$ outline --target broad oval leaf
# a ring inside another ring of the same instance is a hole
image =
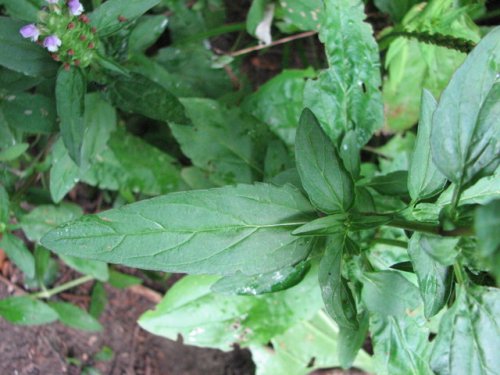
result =
[[[10,297],[0,300],[0,316],[1,316],[12,324],[23,325],[37,325],[50,323],[58,319],[58,314],[51,308],[43,302],[33,298],[25,296],[19,297]]]
[[[49,302],[49,306],[55,311],[59,317],[59,320],[64,324],[70,327],[85,331],[96,332],[102,331],[102,327],[100,323],[91,315],[85,311],[70,303],[62,302]]]
[[[326,309],[329,314],[339,325],[352,329],[358,329],[357,312],[356,304],[346,279],[342,275],[342,270],[343,264],[342,259],[344,252],[349,247],[356,246],[347,236],[344,232],[330,236],[327,243],[325,253],[320,263],[319,274],[319,282]]]
[[[450,296],[453,277],[453,273],[450,267],[444,266],[431,257],[427,252],[420,244],[421,238],[427,235],[418,233],[414,233],[409,243],[408,251],[413,267],[418,279],[420,293],[424,302],[424,311],[425,317],[429,319],[440,311],[446,304]]]
[[[174,193],[82,218],[53,230],[42,239],[44,246],[60,254],[68,255],[122,264],[134,267],[172,272],[203,273],[230,275],[239,271],[248,275],[271,272],[297,263],[305,258],[310,250],[310,240],[290,235],[293,229],[311,219],[312,208],[300,192],[292,186],[277,187],[265,184],[252,185],[239,185],[215,189]]]
[[[500,150],[500,123],[497,118],[500,110],[500,83],[498,83],[500,60],[500,27],[496,27],[488,34],[469,55],[464,63],[456,72],[442,95],[432,120],[431,141],[432,154],[434,162],[445,176],[461,188],[485,168],[491,168],[498,163]]]
[[[429,198],[433,196],[444,188],[446,181],[444,176],[433,163],[431,153],[430,138],[431,134],[432,116],[437,106],[437,102],[429,91],[425,90],[422,92],[420,118],[415,146],[412,156],[408,173],[408,189],[411,197],[414,201]]]
[[[297,168],[304,188],[308,194],[313,204],[325,213],[331,213],[339,211],[348,211],[354,202],[354,184],[351,176],[346,170],[334,146],[321,127],[314,114],[308,109],[304,109],[300,119],[300,123],[297,131],[296,144],[296,158]]]

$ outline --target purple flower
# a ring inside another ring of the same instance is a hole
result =
[[[34,43],[38,40],[40,33],[38,29],[35,24],[30,24],[23,26],[20,30],[20,34],[21,34],[23,38],[30,38]]]
[[[71,0],[68,2],[68,6],[71,14],[75,16],[81,15],[83,13],[84,9],[82,5],[79,1],[80,0]]]
[[[55,35],[51,35],[47,37],[46,37],[43,42],[43,46],[47,48],[47,50],[51,52],[55,52],[58,50],[62,43],[60,39]]]

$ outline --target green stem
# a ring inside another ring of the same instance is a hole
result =
[[[398,247],[406,249],[408,248],[408,244],[406,241],[402,241],[393,239],[383,238],[376,238],[372,240],[372,244],[383,244],[391,246]]]
[[[32,294],[31,293],[31,297],[40,298],[45,298],[47,299],[59,293],[75,287],[90,281],[94,280],[94,277],[90,275],[87,275],[56,287],[51,289]]]
[[[453,264],[453,268],[456,279],[459,284],[464,284],[467,278],[460,263],[457,260],[457,262]]]
[[[446,237],[469,236],[474,235],[473,229],[469,227],[461,227],[451,230],[445,230],[440,226],[432,224],[410,221],[396,218],[386,225],[407,230],[434,234]]]
[[[454,218],[455,214],[455,213],[458,206],[461,194],[461,190],[460,185],[462,184],[458,184],[454,186],[454,188],[453,193],[451,201],[451,211]]]

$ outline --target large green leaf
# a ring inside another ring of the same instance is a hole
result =
[[[109,89],[110,96],[115,105],[121,109],[128,112],[137,113],[153,119],[166,122],[173,121],[177,123],[185,124],[188,121],[185,116],[183,106],[175,96],[159,84],[139,74],[135,74],[130,77],[121,76],[113,81]]]
[[[41,133],[45,134],[54,132],[56,129],[56,110],[54,100],[42,95],[23,93],[18,93],[7,96],[5,100],[0,103],[0,109],[3,113],[5,120],[9,123],[11,127],[33,134]]]
[[[354,184],[351,176],[345,169],[336,149],[321,127],[315,116],[309,109],[305,109],[301,116],[296,139],[296,162],[298,171],[304,188],[307,192],[313,204],[325,213],[330,213],[338,211],[347,211],[352,205],[354,201]]]
[[[357,329],[353,329],[343,326],[339,326],[339,333],[338,342],[339,350],[338,357],[341,367],[345,369],[352,367],[356,359],[361,359],[365,354],[361,349],[365,342],[368,333],[369,323],[369,316],[365,311],[358,315],[358,319],[359,325]]]
[[[35,278],[35,261],[33,255],[25,245],[21,239],[10,233],[4,233],[0,241],[0,246],[5,252],[9,258],[28,278]]]
[[[298,190],[291,186],[277,187],[265,184],[245,185],[208,190],[180,192],[140,202],[94,215],[89,215],[51,231],[42,241],[44,246],[59,253],[141,268],[176,272],[221,274],[230,275],[240,271],[247,275],[270,272],[295,264],[306,257],[310,250],[310,240],[290,235],[293,229],[311,218],[311,206]]]
[[[363,284],[362,299],[367,308],[370,313],[377,313],[383,317],[392,316],[398,317],[406,315],[411,311],[417,309],[422,302],[417,288],[397,271],[383,271],[373,272],[364,274],[362,280]]]
[[[43,4],[43,0],[0,0],[0,5],[4,5],[9,15],[14,18],[29,22],[36,22],[38,19],[38,14],[41,9]]]
[[[370,25],[364,22],[365,15],[363,3],[357,0],[326,0],[320,32],[320,38],[325,45],[326,53],[330,68],[321,74],[318,79],[308,81],[305,88],[304,97],[305,106],[310,108],[317,116],[321,125],[332,141],[336,141],[349,130],[355,130],[359,146],[364,145],[371,137],[374,131],[383,125],[383,107],[380,89],[381,82],[379,54],[378,47],[373,37],[373,31]]]
[[[402,20],[408,10],[414,5],[420,2],[419,0],[374,0],[375,6],[383,12],[389,14],[393,20],[397,22]]]
[[[456,301],[443,317],[441,321],[438,334],[431,359],[431,366],[435,373],[441,375],[458,375],[479,374],[483,375],[498,374],[498,349],[500,345],[500,292],[497,288],[479,287],[473,287],[468,290],[461,286],[458,288]]]
[[[429,330],[423,325],[424,321],[420,317],[409,314],[398,317],[392,316],[384,317],[377,315],[371,317],[370,324],[370,329],[374,347],[377,374],[384,375],[400,374],[423,375],[433,375],[428,363],[431,347],[428,340],[429,334]]]
[[[437,108],[433,116],[433,123],[431,133],[431,143],[433,159],[439,170],[460,188],[485,168],[493,171],[499,160],[500,148],[500,123],[498,119],[500,108],[500,83],[498,83],[498,71],[500,64],[500,27],[492,30],[478,45],[467,58],[463,65],[459,68],[443,93]]]
[[[209,173],[211,181],[218,185],[224,185],[238,183],[250,183],[257,180],[262,180],[264,173],[264,160],[268,138],[272,137],[263,124],[251,116],[247,115],[236,109],[231,109],[210,99],[183,99],[182,101],[193,124],[192,126],[177,124],[170,124],[174,135],[180,144],[183,152],[192,160],[194,165]]]
[[[85,105],[86,81],[82,70],[75,68],[68,70],[61,68],[58,73],[56,87],[56,98],[57,110],[60,120],[60,124],[61,136],[71,158],[78,166],[81,161],[81,151],[85,130],[84,113]]]
[[[140,16],[161,2],[158,0],[108,0],[100,6],[93,12],[89,15],[92,25],[97,29],[99,36],[107,36],[115,32],[128,25],[130,21]]]
[[[497,280],[497,284],[500,284],[500,237],[498,234],[498,225],[500,221],[500,199],[498,199],[485,206],[480,207],[476,210],[474,226],[478,241],[478,252],[480,257],[484,259],[487,264],[487,268],[491,270]]]
[[[128,42],[129,53],[139,52],[143,52],[156,42],[156,41],[165,30],[168,24],[168,18],[164,15],[156,15],[154,16],[145,16],[140,18],[136,26],[131,31]]]
[[[1,316],[12,324],[23,325],[37,325],[50,323],[58,319],[58,314],[46,304],[36,299],[25,296],[19,297],[9,297],[4,299],[0,299],[0,316]]]
[[[281,22],[277,23],[277,26],[285,32],[293,32],[298,30],[302,30],[306,31],[311,30],[318,30],[320,27],[320,21],[322,9],[322,0],[293,0],[291,1],[284,1],[276,2],[276,16],[281,19]]]
[[[6,17],[0,17],[0,49],[3,51],[0,55],[0,65],[17,72],[36,77],[41,76],[51,76],[55,75],[58,65],[51,59],[49,54],[40,46],[28,40],[22,38],[19,32],[20,28],[26,23],[12,20]]]
[[[446,179],[439,171],[432,161],[430,141],[432,116],[437,106],[437,103],[430,92],[424,90],[422,95],[421,106],[421,111],[417,137],[408,174],[408,189],[411,197],[414,201],[428,198],[433,196],[445,187]]]
[[[256,117],[268,125],[272,131],[280,137],[287,145],[292,147],[294,145],[296,129],[303,109],[303,93],[306,81],[305,78],[311,78],[315,76],[315,72],[311,69],[305,70],[286,70],[259,87],[258,91],[246,97],[242,105],[243,109]]]
[[[9,213],[10,209],[10,203],[9,196],[7,192],[4,187],[0,183],[0,232],[1,232],[6,228],[1,226],[3,225],[1,224],[5,225],[8,223],[10,215]]]
[[[252,358],[257,367],[256,375],[308,375],[315,369],[337,367],[342,365],[337,358],[338,352],[342,350],[338,340],[338,328],[328,315],[320,310],[312,319],[298,323],[281,335],[274,337],[271,341],[273,348],[252,345],[250,348],[252,352]],[[366,352],[361,351],[352,365],[366,371],[374,372],[373,360]]]
[[[155,310],[146,312],[139,320],[139,324],[148,331],[175,340],[180,332],[183,336],[183,343],[200,346],[208,346],[225,350],[230,350],[235,342],[245,347],[251,344],[265,344],[274,336],[282,333],[297,322],[311,318],[321,308],[321,299],[316,280],[317,273],[314,267],[300,284],[285,291],[253,297],[247,296],[228,296],[211,292],[211,285],[216,281],[218,277],[190,275],[184,278],[171,288]]]
[[[339,233],[329,237],[326,247],[325,253],[321,261],[318,275],[324,303],[327,311],[332,318],[341,326],[353,329],[358,329],[357,312],[356,304],[346,279],[342,275],[342,271],[343,265],[342,258],[345,251],[349,251],[350,247],[355,246],[345,233]]]
[[[420,244],[421,238],[427,236],[418,232],[413,234],[409,244],[408,251],[412,262],[413,268],[418,278],[420,293],[424,302],[424,307],[425,317],[429,319],[440,311],[446,304],[450,296],[453,277],[453,273],[450,267],[444,266],[434,259]]]

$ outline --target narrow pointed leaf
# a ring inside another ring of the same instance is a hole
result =
[[[174,272],[207,273],[230,275],[239,271],[248,275],[271,272],[296,263],[304,259],[310,251],[310,240],[292,236],[291,231],[311,218],[311,206],[298,190],[291,186],[277,187],[260,183],[259,185],[241,185],[209,190],[179,192],[140,202],[94,215],[89,215],[53,230],[41,240],[46,247],[60,254],[75,256],[141,268]]]
[[[58,319],[58,314],[53,309],[43,302],[36,299],[25,296],[19,297],[10,297],[0,300],[0,316],[2,317],[12,324],[21,325],[37,325],[50,323]]]
[[[354,184],[351,176],[346,170],[339,156],[337,151],[321,127],[313,113],[309,109],[305,109],[302,113],[296,139],[296,158],[297,168],[304,188],[315,206],[325,213],[332,213],[338,211],[347,211],[352,205],[354,201]]]

